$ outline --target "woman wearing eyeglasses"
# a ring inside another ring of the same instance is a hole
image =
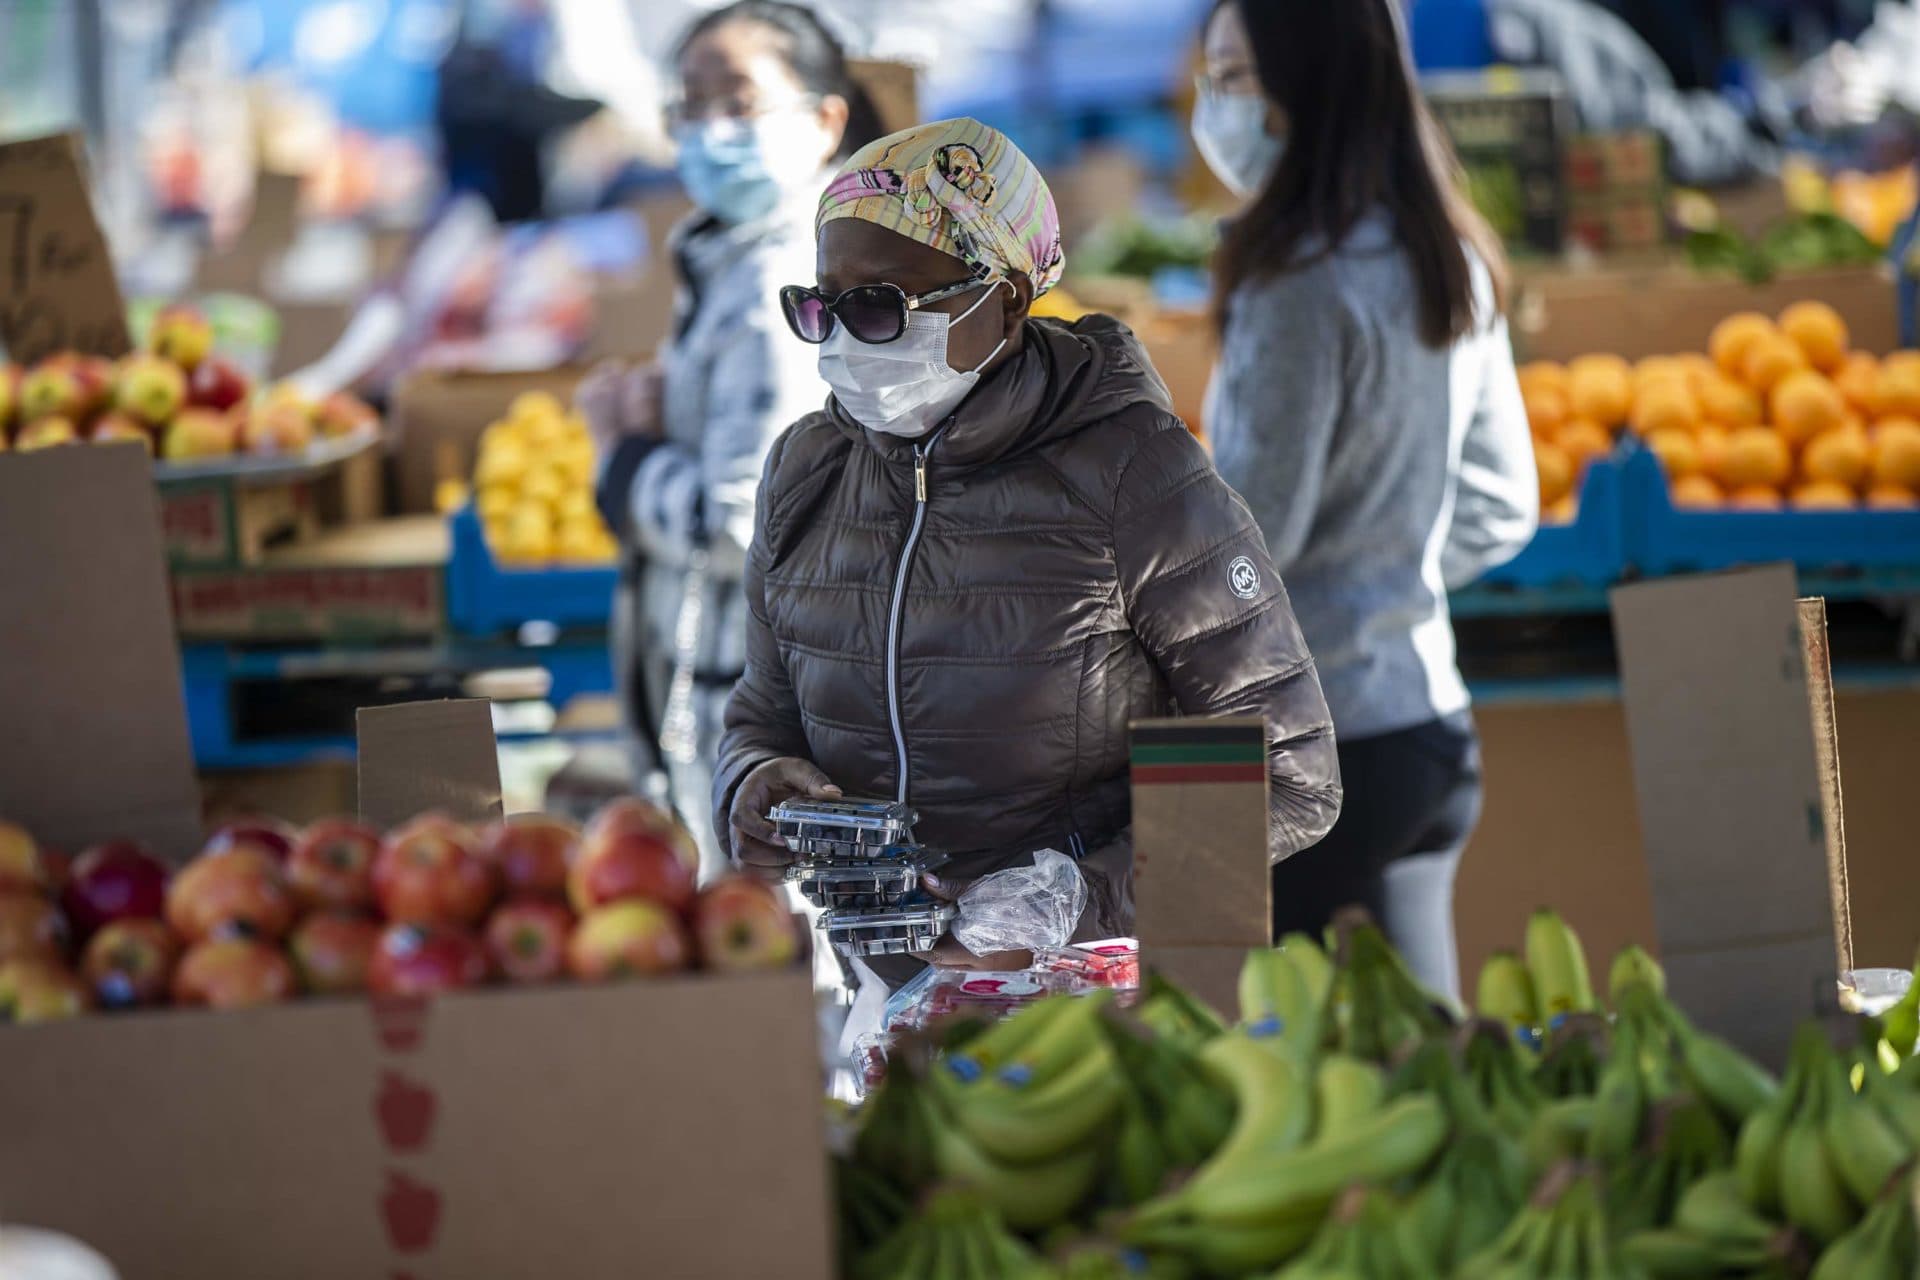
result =
[[[840,48],[809,10],[775,0],[741,0],[701,17],[683,37],[678,56],[681,98],[669,109],[681,176],[696,209],[669,242],[681,279],[673,332],[654,362],[636,369],[603,368],[583,382],[577,401],[601,443],[599,505],[625,550],[625,571],[613,618],[615,668],[640,769],[666,768],[676,807],[691,817],[705,814],[721,707],[744,663],[745,614],[741,591],[745,547],[752,533],[754,492],[769,446],[797,416],[818,408],[827,394],[809,349],[791,338],[778,312],[777,287],[812,266],[812,212],[835,160],[876,135],[872,108],[849,76]],[[710,862],[720,856],[703,821],[693,821]]]
[[[740,864],[777,876],[791,859],[764,815],[790,796],[898,798],[919,812],[919,839],[953,858],[940,874],[948,889],[1049,847],[1078,856],[1091,892],[1078,937],[1131,932],[1128,721],[1157,715],[1261,714],[1268,724],[1272,858],[1283,858],[1320,837],[1338,812],[1340,792],[1330,731],[1314,668],[1254,521],[1171,410],[1166,390],[1134,335],[1107,316],[1067,324],[1029,316],[1033,299],[1058,282],[1064,262],[1054,202],[1040,173],[1003,135],[970,119],[925,125],[875,142],[843,164],[818,205],[817,270],[781,293],[789,325],[814,351],[833,398],[782,437],[767,461],[747,565],[747,670],[729,702],[714,789],[716,824]],[[1004,965],[1022,957],[972,958],[949,936],[930,957],[938,963]]]
[[[1451,915],[1454,870],[1480,808],[1480,761],[1465,686],[1456,667],[1447,593],[1514,555],[1531,537],[1538,508],[1533,456],[1503,316],[1504,266],[1499,244],[1459,191],[1453,153],[1418,96],[1390,0],[1219,0],[1204,31],[1207,72],[1193,118],[1194,139],[1210,167],[1246,204],[1227,225],[1216,261],[1216,316],[1223,341],[1205,413],[1219,471],[1247,500],[1288,583],[1332,710],[1348,804],[1328,839],[1274,869],[1275,930],[1318,930],[1339,906],[1358,901],[1375,911],[1425,983],[1444,993],[1458,990]]]

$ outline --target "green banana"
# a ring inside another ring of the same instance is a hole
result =
[[[1001,1086],[997,1077],[971,1085],[942,1084],[936,1090],[955,1124],[991,1158],[1017,1164],[1044,1160],[1082,1143],[1110,1120],[1126,1094],[1126,1084],[1103,1040],[1094,1040],[1095,1050],[1044,1083],[1015,1088]]]
[[[1842,1179],[1856,1201],[1864,1205],[1873,1203],[1897,1171],[1913,1159],[1914,1149],[1870,1097],[1855,1093],[1836,1078],[1828,1082],[1830,1098],[1824,1124],[1824,1139]]]
[[[1732,1265],[1724,1247],[1677,1228],[1641,1230],[1623,1238],[1620,1249],[1624,1258],[1656,1280],[1709,1280],[1720,1275]],[[1764,1261],[1764,1253],[1754,1257],[1751,1266],[1757,1266]]]
[[[1647,1103],[1639,1060],[1639,1043],[1630,1023],[1622,1022],[1617,1026],[1612,1050],[1595,1092],[1593,1122],[1587,1141],[1587,1158],[1603,1163],[1623,1160],[1637,1144]]]
[[[1606,1025],[1603,1020],[1588,1014],[1565,1014],[1548,1036],[1545,1048],[1533,1073],[1533,1080],[1540,1093],[1549,1099],[1591,1095],[1597,1086],[1602,1060],[1598,1047],[1605,1037]]]
[[[1164,1144],[1149,1112],[1147,1104],[1137,1092],[1129,1090],[1120,1106],[1120,1119],[1114,1135],[1111,1165],[1108,1171],[1108,1199],[1113,1203],[1128,1207],[1142,1203],[1157,1194],[1171,1167]]]
[[[941,1176],[971,1189],[1010,1226],[1019,1229],[1039,1228],[1059,1221],[1080,1204],[1091,1189],[1099,1167],[1100,1152],[1092,1146],[1077,1148],[1042,1163],[1012,1165],[993,1160],[956,1126],[944,1122],[935,1127],[933,1146],[935,1161]]]
[[[1226,1026],[1217,1013],[1157,971],[1149,969],[1145,977],[1141,1001],[1133,1012],[1141,1021],[1173,1042],[1194,1050],[1226,1031]]]
[[[1531,914],[1526,927],[1524,949],[1526,964],[1532,975],[1541,1016],[1549,1023],[1566,1014],[1595,1011],[1598,1006],[1593,990],[1585,953],[1578,936],[1557,912],[1543,907]]]
[[[1231,1095],[1207,1077],[1196,1056],[1173,1041],[1149,1031],[1136,1020],[1111,1015],[1102,1019],[1102,1028],[1117,1063],[1145,1102],[1170,1162],[1177,1167],[1191,1167],[1209,1158],[1224,1140],[1233,1125],[1234,1105]]]
[[[1617,1010],[1626,991],[1635,986],[1643,986],[1656,997],[1664,997],[1666,992],[1666,979],[1662,966],[1644,949],[1635,943],[1622,949],[1613,959],[1609,972],[1609,1000]]]
[[[1479,1016],[1500,1021],[1510,1033],[1540,1025],[1539,1006],[1531,975],[1520,957],[1509,949],[1492,952],[1483,963],[1477,978],[1475,1004]]]
[[[1114,1000],[1112,989],[1100,989],[1084,995],[1047,997],[1067,1000],[1070,1006],[1049,1021],[993,1073],[993,1080],[1014,1087],[1039,1088],[1066,1072],[1096,1050],[1102,1039],[1099,1024],[1102,1013]]]
[[[1753,1114],[1743,1126],[1735,1145],[1734,1172],[1742,1195],[1746,1202],[1764,1214],[1777,1214],[1780,1210],[1780,1153],[1791,1115],[1785,1106],[1771,1106]]]
[[[1317,1007],[1326,1002],[1332,982],[1333,965],[1320,945],[1305,933],[1295,932],[1284,935],[1277,946],[1293,964],[1300,977],[1310,1003]]]
[[[1213,1275],[1238,1277],[1263,1268],[1270,1268],[1296,1254],[1310,1242],[1321,1225],[1318,1216],[1278,1221],[1264,1226],[1236,1227],[1192,1220],[1130,1221],[1121,1232],[1126,1242],[1154,1254],[1163,1253],[1190,1259]]]
[[[1765,1247],[1778,1234],[1778,1228],[1755,1210],[1745,1198],[1738,1183],[1731,1174],[1720,1172],[1699,1179],[1681,1195],[1675,1214],[1674,1226],[1701,1238],[1721,1244]]]
[[[1333,1052],[1321,1059],[1313,1077],[1316,1115],[1315,1141],[1346,1131],[1362,1118],[1378,1110],[1386,1095],[1386,1079],[1380,1068],[1372,1063]]]
[[[1248,952],[1240,971],[1237,991],[1241,1025],[1255,1038],[1281,1036],[1302,1013],[1307,1003],[1305,988],[1294,965],[1278,949],[1256,949]]]
[[[1781,1208],[1787,1220],[1825,1245],[1848,1231],[1859,1218],[1824,1139],[1823,1124],[1830,1105],[1829,1074],[1832,1053],[1823,1040],[1809,1069],[1803,1104],[1791,1118],[1781,1142],[1779,1161]]]
[[[1885,1195],[1876,1200],[1865,1218],[1855,1227],[1834,1241],[1821,1255],[1809,1280],[1911,1280],[1920,1266],[1920,1242],[1916,1242],[1915,1213],[1910,1197],[1902,1187],[1899,1194]]]
[[[876,1170],[908,1192],[931,1183],[936,1173],[932,1138],[939,1123],[927,1087],[909,1063],[903,1060],[892,1065],[884,1080],[867,1101],[853,1148],[857,1163]]]
[[[1210,1043],[1202,1052],[1200,1062],[1235,1099],[1234,1126],[1210,1161],[1197,1172],[1192,1182],[1228,1176],[1243,1165],[1295,1149],[1307,1136],[1312,1122],[1312,1092],[1304,1063],[1289,1056],[1274,1054],[1260,1044],[1240,1036],[1226,1035]]]

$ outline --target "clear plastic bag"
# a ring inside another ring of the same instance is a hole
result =
[[[1087,904],[1088,888],[1075,860],[1053,849],[1035,852],[1032,866],[1010,868],[987,875],[974,883],[957,899],[958,915],[951,928],[954,938],[975,955],[1024,950],[1031,951],[1062,946],[1072,935]]]

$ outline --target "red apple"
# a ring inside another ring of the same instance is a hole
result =
[[[509,898],[538,897],[565,898],[569,861],[580,840],[579,827],[560,819],[538,814],[519,815],[486,828],[482,834],[481,852],[498,867],[505,894]]]
[[[568,947],[568,969],[576,978],[595,982],[624,977],[661,974],[686,969],[692,959],[692,945],[678,916],[654,901],[624,900],[601,907],[584,916],[574,931]]]
[[[699,875],[699,849],[690,832],[668,811],[637,797],[624,797],[604,805],[589,823],[582,837],[583,846],[601,843],[620,830],[635,829],[659,834],[668,841],[693,875]]]
[[[30,890],[13,889],[0,892],[0,963],[18,959],[39,959],[57,963],[64,962],[68,940],[67,922],[56,905]]]
[[[568,897],[579,915],[605,904],[626,899],[643,899],[659,903],[674,912],[684,914],[693,903],[697,857],[690,863],[678,846],[685,830],[661,812],[647,805],[644,813],[629,810],[626,816],[609,821],[606,810],[588,827],[569,872]]]
[[[245,401],[251,392],[251,382],[246,373],[224,357],[211,354],[195,366],[189,376],[187,401],[189,405],[225,412]]]
[[[289,942],[289,950],[304,989],[317,995],[361,991],[367,987],[368,973],[383,930],[369,917],[353,912],[333,910],[313,913],[296,928]]]
[[[783,968],[793,963],[800,945],[792,913],[775,889],[755,878],[734,874],[720,878],[701,892],[694,907],[694,926],[703,965],[712,970],[732,971]]]
[[[237,844],[249,844],[272,854],[283,866],[290,856],[298,836],[297,830],[291,825],[271,817],[248,816],[227,822],[217,829],[206,845],[204,852],[222,851]]]
[[[479,985],[489,976],[486,948],[471,931],[459,928],[397,924],[386,927],[376,948],[368,972],[368,989],[379,995],[418,996]]]
[[[149,851],[134,841],[114,840],[87,849],[74,861],[62,901],[70,922],[84,938],[113,920],[132,918],[160,918],[164,913],[168,883],[168,869]]]
[[[185,402],[187,391],[186,377],[175,363],[154,355],[132,355],[122,361],[117,370],[113,398],[116,409],[150,425],[158,425],[171,419]]]
[[[190,407],[179,412],[161,435],[161,457],[174,461],[230,456],[238,446],[237,424],[232,414],[205,408]]]
[[[87,988],[79,977],[58,963],[26,959],[0,964],[0,1022],[35,1023],[74,1017],[85,1012],[88,1007]]]
[[[72,419],[62,416],[49,416],[33,420],[21,428],[14,442],[17,451],[25,452],[73,444],[81,439]]]
[[[38,890],[47,888],[47,870],[43,862],[41,850],[31,833],[17,824],[0,820],[0,891],[11,889]]]
[[[321,401],[315,413],[315,420],[320,437],[332,439],[378,430],[379,416],[365,401],[348,392],[335,392]]]
[[[194,307],[185,305],[173,305],[163,309],[154,317],[148,336],[148,347],[157,356],[188,370],[194,369],[210,352],[214,338],[212,326],[204,314]]]
[[[159,1004],[165,1000],[179,949],[175,938],[163,922],[150,919],[129,919],[112,922],[96,933],[86,947],[80,970],[100,1008],[123,1008]]]
[[[166,920],[185,941],[195,943],[232,933],[264,940],[279,940],[292,925],[296,906],[274,853],[256,845],[236,843],[214,852],[204,853],[181,870],[167,890]]]
[[[307,827],[296,840],[286,867],[288,881],[302,904],[310,909],[329,907],[363,909],[372,906],[371,866],[382,842],[378,830],[343,817],[319,821]]]
[[[93,355],[71,355],[69,358],[79,392],[78,404],[74,414],[77,420],[87,419],[106,407],[112,399],[117,379],[116,362],[105,357]]]
[[[474,830],[441,814],[426,814],[390,833],[373,862],[371,876],[374,895],[386,917],[392,922],[468,926],[477,925],[498,895],[498,870],[478,852]]]
[[[63,897],[71,880],[73,860],[62,850],[42,844],[39,851],[43,887],[49,895],[58,898]]]
[[[495,970],[511,982],[545,982],[559,978],[567,969],[567,942],[574,926],[574,916],[565,906],[551,900],[525,899],[507,903],[495,909],[487,924],[486,943]]]
[[[222,937],[199,942],[186,952],[175,971],[171,989],[176,1004],[201,1005],[217,1009],[234,1009],[281,1002],[293,996],[296,986],[294,973],[285,955],[273,944],[246,937]]]

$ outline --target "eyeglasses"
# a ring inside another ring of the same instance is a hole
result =
[[[872,345],[894,342],[905,333],[910,312],[962,294],[989,281],[993,273],[982,267],[965,280],[912,296],[896,285],[884,283],[857,286],[830,298],[816,288],[792,285],[781,288],[779,295],[785,319],[796,336],[807,343],[819,345],[830,337],[836,320],[857,340]]]
[[[669,133],[674,134],[712,122],[727,121],[743,125],[766,115],[789,111],[806,111],[817,107],[820,100],[817,96],[805,95],[771,103],[757,102],[738,95],[719,99],[699,100],[676,99],[665,104],[664,113]]]
[[[1254,68],[1250,66],[1233,66],[1216,75],[1201,73],[1195,75],[1194,84],[1197,95],[1201,97],[1229,96],[1235,94],[1258,94],[1261,90]]]

